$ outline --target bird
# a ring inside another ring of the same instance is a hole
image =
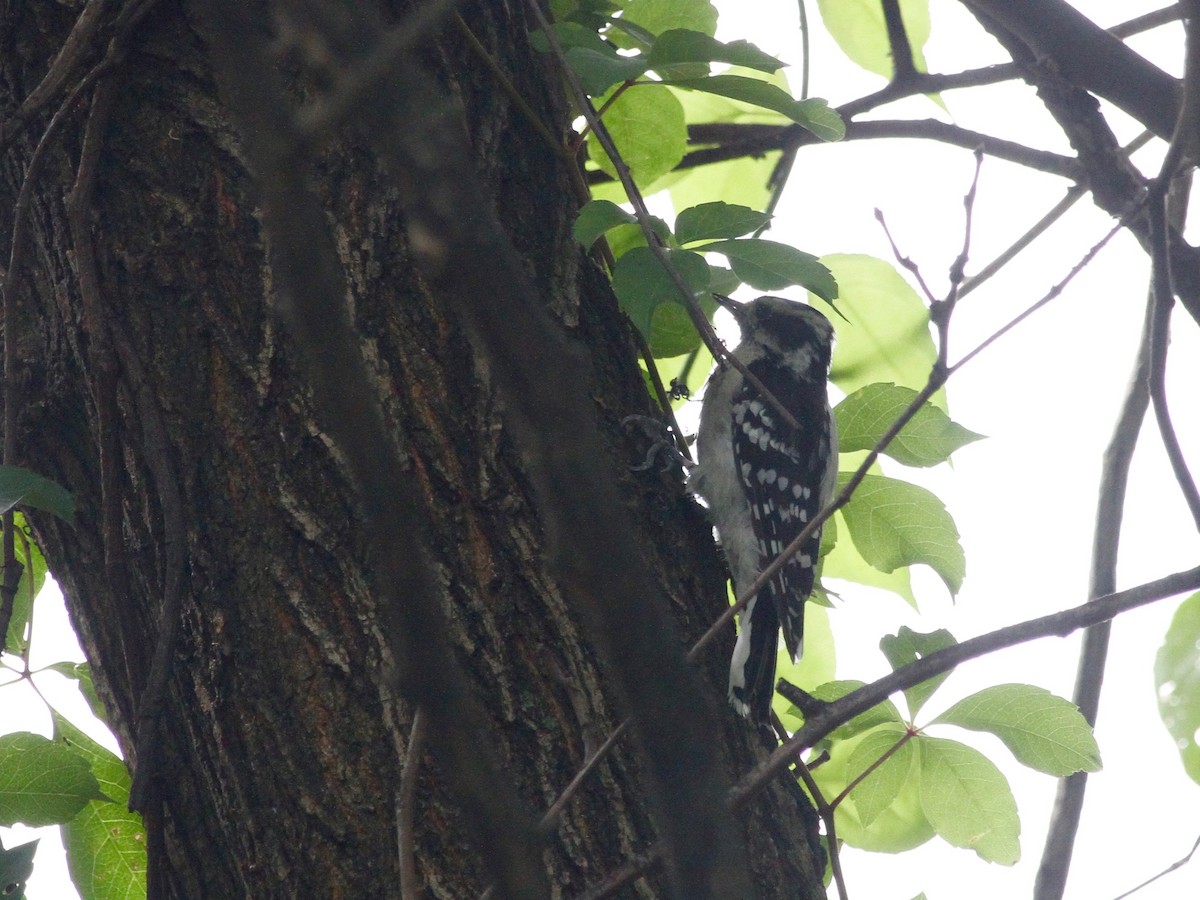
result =
[[[791,425],[757,385],[729,362],[718,365],[704,392],[697,439],[698,464],[689,475],[689,488],[706,502],[739,598],[831,499],[836,485],[838,444],[835,420],[829,407],[827,385],[835,331],[826,316],[807,303],[766,295],[745,303],[714,295],[732,314],[741,332],[741,341],[731,354],[796,421]],[[803,654],[804,606],[814,586],[821,536],[819,527],[746,605],[739,617],[739,632],[730,667],[728,700],[738,713],[760,723],[769,723],[780,631],[793,661]]]

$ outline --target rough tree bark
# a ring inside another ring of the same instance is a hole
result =
[[[136,769],[135,718],[157,636],[173,540],[171,515],[183,520],[183,610],[161,721],[157,780],[164,806],[164,878],[174,897],[398,897],[395,806],[412,711],[393,717],[379,703],[380,625],[351,488],[336,450],[320,429],[289,343],[267,310],[273,284],[244,157],[214,84],[206,49],[183,5],[163,0],[137,30],[114,91],[89,217],[102,305],[85,304],[64,199],[75,179],[89,103],[76,103],[34,187],[31,254],[17,291],[20,422],[20,462],[60,482],[76,495],[76,527],[34,515],[37,536],[62,587],[118,740]],[[313,172],[350,286],[347,300],[386,416],[403,439],[402,458],[421,485],[451,642],[488,717],[482,725],[531,813],[544,810],[618,719],[605,666],[546,568],[527,478],[506,431],[487,367],[472,351],[460,325],[413,265],[395,190],[368,149],[348,139],[323,152]],[[489,196],[549,310],[591,352],[592,372],[558,371],[560,378],[585,378],[642,546],[672,603],[681,652],[723,609],[723,576],[703,516],[672,475],[634,476],[620,418],[650,411],[627,324],[598,269],[570,238],[574,201],[567,172],[456,29],[447,28],[413,57],[457,97]],[[623,744],[570,806],[543,854],[556,897],[576,895],[654,840],[638,757]],[[744,814],[748,867],[761,897],[823,897],[805,802],[793,785],[777,785]],[[429,897],[476,897],[490,881],[431,756],[421,760],[416,813],[418,870]],[[565,133],[568,116],[553,67],[530,48],[523,5],[509,1],[462,5],[462,15],[494,60],[553,133]],[[5,122],[46,73],[84,3],[0,5],[0,122]],[[723,708],[727,635],[701,664],[724,724],[724,760],[733,779],[764,754],[762,742]],[[32,154],[60,97],[30,121],[0,159],[0,240],[11,240],[14,204]],[[652,876],[621,895],[662,896],[663,884]],[[395,553],[420,552],[411,535],[397,534]]]

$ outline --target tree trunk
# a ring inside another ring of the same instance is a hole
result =
[[[395,803],[413,721],[410,709],[389,710],[380,702],[381,631],[353,489],[336,448],[321,429],[288,339],[268,311],[273,283],[250,176],[212,77],[207,51],[183,7],[163,0],[133,34],[130,55],[116,71],[89,218],[101,304],[88,303],[64,198],[75,182],[91,91],[70,108],[32,188],[30,256],[14,282],[20,419],[18,460],[74,492],[76,526],[34,514],[37,537],[64,592],[115,732],[133,769],[139,764],[135,722],[159,633],[173,553],[183,547],[182,613],[159,724],[155,785],[164,811],[160,869],[173,897],[398,897]],[[312,170],[349,284],[349,305],[378,397],[425,500],[429,546],[397,533],[396,554],[426,552],[436,572],[454,653],[487,715],[480,725],[532,815],[541,815],[619,718],[606,666],[547,569],[533,499],[487,369],[442,298],[430,291],[413,263],[396,192],[367,147],[348,138],[324,151]],[[452,22],[415,57],[457,100],[493,205],[546,305],[569,333],[590,347],[592,370],[559,374],[585,380],[648,560],[671,601],[681,653],[719,615],[727,599],[709,527],[674,475],[630,473],[636,454],[621,432],[622,416],[651,412],[627,325],[599,269],[570,237],[576,207],[568,172]],[[543,856],[555,896],[575,896],[655,841],[638,755],[623,741],[567,809]],[[743,812],[748,866],[760,897],[824,897],[806,802],[794,784],[780,784]],[[425,753],[417,772],[416,865],[428,897],[477,897],[491,880],[445,787],[438,759]],[[551,61],[530,49],[523,4],[494,0],[462,7],[463,18],[530,108],[555,134],[566,133],[568,114]],[[8,122],[57,56],[82,4],[13,3],[0,18],[0,122]],[[723,707],[730,632],[700,664],[723,722],[724,758],[733,781],[765,754],[764,742]],[[11,241],[15,198],[60,96],[27,124],[0,161],[0,238]],[[653,873],[620,896],[663,896],[663,882]],[[67,90],[100,58],[105,43],[95,40]]]

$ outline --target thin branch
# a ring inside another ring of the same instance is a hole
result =
[[[1082,178],[1083,169],[1075,158],[1061,154],[1045,151],[934,119],[847,121],[844,141],[896,138],[932,140],[972,150],[980,147],[989,155],[1035,170],[1077,181]],[[758,157],[767,153],[826,143],[799,126],[717,123],[689,125],[689,138],[692,143],[717,145],[688,152],[675,169],[683,170],[722,161],[747,157]],[[607,173],[596,170],[588,173],[589,182],[602,183],[613,180]]]
[[[1198,837],[1190,850],[1186,855],[1163,870],[1132,889],[1117,896],[1113,900],[1124,900],[1168,874],[1177,870],[1188,863],[1200,848],[1200,837]]]
[[[1171,419],[1166,392],[1166,366],[1170,329],[1170,318],[1174,300],[1170,272],[1170,259],[1165,197],[1152,191],[1149,201],[1153,272],[1153,310],[1151,336],[1151,357],[1148,375],[1150,394],[1162,442],[1177,483],[1198,530],[1200,530],[1200,493],[1189,469]]]
[[[88,0],[55,58],[40,82],[25,98],[16,112],[0,125],[0,153],[5,152],[13,140],[33,119],[37,112],[57,96],[77,70],[81,67],[87,54],[93,50],[93,45],[103,21],[103,16],[112,0]]]
[[[1151,349],[1150,392],[1162,441],[1180,489],[1198,530],[1200,530],[1200,493],[1189,470],[1170,417],[1165,382],[1171,311],[1175,295],[1172,274],[1172,257],[1169,233],[1171,224],[1183,225],[1182,212],[1174,224],[1168,218],[1168,201],[1181,161],[1194,156],[1200,145],[1200,0],[1184,0],[1180,4],[1185,13],[1186,44],[1183,91],[1175,127],[1158,176],[1148,191],[1148,199],[1154,307]],[[1186,209],[1186,203],[1180,202],[1179,209]],[[1190,187],[1190,177],[1185,184]]]
[[[1042,297],[993,333],[960,359],[951,367],[951,371],[957,370],[984,351],[993,343],[1033,314],[1058,297],[1069,283],[1085,268],[1127,223],[1123,219],[1115,225],[1095,244],[1083,256],[1072,268],[1062,280],[1056,284]]]
[[[421,883],[416,869],[414,823],[415,801],[415,791],[420,769],[420,761],[423,753],[426,729],[425,718],[420,707],[414,711],[405,761],[402,769],[400,789],[397,805],[397,831],[401,900],[417,900],[421,892]]]
[[[800,99],[804,100],[809,98],[811,60],[810,59],[810,34],[806,0],[797,0],[799,20],[799,26],[801,45],[801,82]]]
[[[843,802],[852,792],[855,788],[880,767],[914,737],[915,731],[906,730],[904,734],[897,738],[896,742],[885,751],[850,782],[833,800],[830,805],[835,808]]]
[[[1030,245],[1087,193],[1087,187],[1081,183],[1070,187],[1062,199],[993,260],[962,284],[959,291],[960,298],[978,289],[1020,253]],[[1153,133],[1144,130],[1140,135],[1123,147],[1122,151],[1126,159],[1153,139]]]
[[[881,209],[877,208],[874,211],[874,217],[879,224],[889,244],[896,262],[913,276],[929,304],[931,305],[936,302],[935,296],[925,281],[918,265],[912,258],[902,253],[887,224],[885,215]]]
[[[630,728],[633,720],[626,718],[614,729],[589,757],[541,818],[538,827],[544,834],[551,835],[561,815],[591,774],[607,756],[619,740]],[[493,882],[480,896],[479,900],[494,900],[496,887]]]
[[[1148,301],[1143,332],[1129,385],[1111,437],[1103,456],[1095,521],[1088,597],[1096,597],[1113,593],[1116,585],[1116,566],[1130,466],[1149,400],[1147,373],[1149,365],[1153,296]],[[1058,781],[1055,801],[1034,886],[1034,897],[1061,897],[1066,881],[1087,783],[1086,773],[1078,773]],[[1090,628],[1084,633],[1073,696],[1074,702],[1088,723],[1095,725],[1112,624],[1106,621]]]
[[[1183,3],[1176,2],[1162,8],[1141,15],[1109,28],[1108,31],[1115,36],[1123,39],[1180,20],[1183,16]]]
[[[651,349],[645,337],[637,326],[630,322],[629,329],[644,364],[654,390],[655,397],[673,435],[676,448],[685,460],[692,461],[690,448],[677,419],[670,397],[663,382]]]
[[[646,874],[663,861],[662,843],[657,843],[647,852],[634,857],[625,864],[609,873],[599,884],[579,895],[575,900],[602,900],[615,895],[624,887]]]
[[[541,819],[539,827],[545,830],[553,828],[559,816],[590,774],[608,754],[619,739],[628,729],[631,723],[627,718],[617,726],[589,758]]]
[[[796,762],[796,770],[813,800],[819,815],[825,826],[826,845],[832,877],[837,887],[841,900],[850,900],[844,874],[841,864],[837,837],[835,807],[826,800],[806,762],[797,755]]]

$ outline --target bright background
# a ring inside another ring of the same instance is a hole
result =
[[[904,625],[925,632],[944,627],[961,640],[1086,601],[1101,454],[1112,433],[1140,338],[1149,274],[1148,258],[1124,232],[1058,298],[955,375],[947,388],[951,417],[988,438],[957,451],[952,467],[918,471],[883,462],[886,471],[933,488],[953,514],[966,552],[967,578],[955,602],[932,571],[917,566],[913,579],[920,615],[896,596],[841,584],[842,602],[830,613],[838,650],[838,677],[871,680],[891,670],[878,649],[878,639]],[[1152,669],[1155,654],[1178,601],[1168,601],[1122,616],[1115,624],[1097,733],[1105,770],[1091,776],[1066,896],[1075,900],[1116,897],[1185,855],[1200,833],[1200,787],[1187,778],[1157,712]],[[894,259],[873,210],[881,209],[903,253],[917,262],[935,295],[944,295],[948,268],[962,245],[963,205],[975,164],[970,152],[925,141],[884,140],[802,149],[770,236],[816,254],[854,252]],[[957,729],[930,732],[972,743],[1000,765],[1014,789],[1022,824],[1022,860],[1012,868],[989,864],[936,838],[915,851],[895,856],[843,849],[848,889],[853,898],[908,900],[924,890],[931,900],[1030,897],[1055,793],[1055,780],[1018,765],[998,740]],[[1038,242],[958,306],[951,328],[951,362],[1049,291],[1113,224],[1086,196]],[[1117,587],[1128,587],[1196,565],[1199,540],[1172,476],[1151,418],[1134,460],[1123,533]],[[1038,148],[1071,154],[1065,138],[1030,88],[1018,82],[943,94],[950,115],[927,98],[915,98],[870,112],[868,118],[936,118]],[[975,209],[969,275],[987,264],[1061,199],[1068,185],[1060,179],[988,157],[983,166]],[[929,721],[955,701],[990,684],[1020,681],[1071,697],[1080,642],[1079,635],[1033,642],[959,667],[922,712],[917,724]],[[932,36],[925,49],[929,72],[951,72],[1008,60],[957,0],[931,0]],[[1195,401],[1200,380],[1200,342],[1194,322],[1177,310],[1167,377],[1175,426],[1194,471],[1200,468],[1200,418]],[[724,3],[720,39],[746,37],[765,51],[799,63],[796,2],[781,0],[748,7]],[[825,36],[812,2],[811,94],[837,105],[878,90],[885,82],[853,65]],[[1174,76],[1182,71],[1182,26],[1175,23],[1130,41],[1135,48]],[[1200,897],[1199,859],[1136,894],[1142,900]],[[1072,4],[1105,28],[1159,7],[1162,3],[1077,1]],[[1135,158],[1147,175],[1156,173],[1164,145],[1157,141]],[[1142,128],[1119,112],[1109,116],[1124,144]],[[789,72],[794,90],[800,88],[797,65]]]
[[[953,468],[918,471],[894,467],[893,473],[929,486],[946,502],[962,536],[969,574],[955,602],[933,574],[919,567],[913,576],[921,615],[894,596],[851,585],[830,615],[837,639],[840,678],[871,680],[889,671],[877,641],[903,624],[924,632],[945,626],[960,640],[1085,601],[1100,461],[1128,380],[1142,322],[1149,262],[1130,236],[1122,234],[1051,304],[956,375],[947,389],[952,417],[988,438],[955,453]],[[1097,735],[1106,768],[1091,779],[1067,893],[1074,900],[1115,897],[1184,856],[1200,833],[1200,787],[1185,777],[1171,740],[1157,717],[1152,662],[1177,601],[1169,601],[1121,617],[1116,623]],[[769,237],[817,254],[862,253],[893,259],[873,212],[882,209],[903,252],[918,262],[934,293],[944,293],[946,272],[962,244],[962,201],[975,165],[969,152],[924,141],[888,140],[803,149]],[[989,864],[938,840],[898,857],[843,849],[843,862],[852,898],[908,900],[923,890],[931,900],[1029,897],[1054,796],[1055,781],[1017,765],[997,740],[955,729],[953,736],[975,744],[1001,766],[1014,789],[1022,822],[1022,861],[1012,869]],[[1040,241],[958,307],[951,331],[952,360],[1050,290],[1112,223],[1085,198]],[[1135,459],[1123,532],[1119,587],[1128,587],[1197,564],[1197,537],[1152,428],[1147,428]],[[870,114],[879,118],[941,118],[978,131],[1065,154],[1071,150],[1029,87],[1012,83],[945,94],[948,114],[929,100],[915,98]],[[1058,179],[988,158],[980,179],[968,276],[997,255],[1061,198],[1067,185]],[[1032,682],[1068,698],[1072,692],[1079,638],[1041,640],[962,666],[931,700],[920,721],[928,721],[959,698],[993,683]],[[932,0],[933,35],[925,50],[930,72],[951,72],[1006,60],[1002,52],[955,0]],[[725,0],[719,39],[745,39],[794,64],[800,60],[795,0],[763,0],[745,5]],[[1194,323],[1177,315],[1168,376],[1176,428],[1194,467],[1200,469],[1200,415],[1194,402],[1200,379],[1200,343]],[[882,80],[855,67],[825,37],[812,2],[812,93],[837,105],[881,88]],[[42,841],[28,895],[33,900],[75,897],[56,844],[58,829],[0,829],[5,847],[39,836]],[[64,659],[83,660],[55,591],[49,587],[36,606],[33,668]],[[90,718],[73,682],[45,672],[35,682],[53,706],[114,750],[116,744]],[[50,733],[49,714],[27,685],[3,688],[4,729]],[[1179,75],[1183,29],[1176,23],[1130,42],[1159,66]],[[1135,895],[1142,900],[1200,897],[1199,859]],[[1149,11],[1160,3],[1078,1],[1073,4],[1104,27]],[[1161,143],[1136,158],[1147,173],[1156,172]],[[1124,142],[1141,129],[1117,113]],[[789,73],[799,91],[798,64]]]

